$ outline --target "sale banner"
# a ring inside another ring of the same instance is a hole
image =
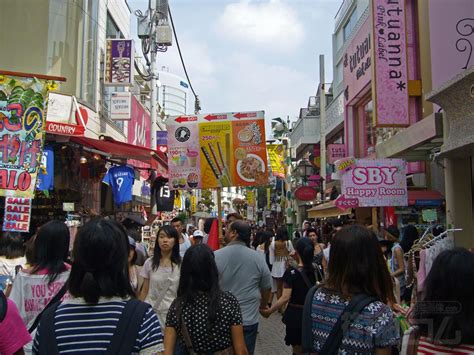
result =
[[[168,137],[168,160],[170,184],[170,189],[216,188],[220,187],[265,185],[268,181],[267,154],[265,138],[264,115],[263,111],[251,112],[225,113],[193,115],[172,117],[167,121]]]
[[[5,209],[3,227],[3,231],[24,232],[28,232],[30,223],[31,216],[31,212],[32,198],[26,198],[6,197],[5,202]]]
[[[406,161],[399,159],[355,159],[344,161],[342,172],[342,179],[341,194],[336,201],[336,205],[341,208],[369,207],[382,206],[408,206],[406,176]]]
[[[4,75],[0,71],[0,191],[0,196],[25,197],[34,197],[37,176],[43,149],[45,120],[44,119],[44,112],[48,91],[58,85],[54,82],[27,77]]]

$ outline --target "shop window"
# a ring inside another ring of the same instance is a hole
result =
[[[347,22],[344,26],[343,29],[343,34],[344,42],[349,38],[353,31],[357,23],[357,8],[355,8],[351,14]]]
[[[373,120],[373,103],[374,102],[370,101],[364,106],[364,116],[366,132],[366,148],[375,147],[377,138]]]

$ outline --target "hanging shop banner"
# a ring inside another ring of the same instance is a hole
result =
[[[163,153],[167,153],[168,149],[168,132],[166,131],[157,131],[156,134],[157,134],[156,138],[156,142],[157,150],[161,151]]]
[[[328,163],[330,164],[334,164],[334,162],[345,157],[346,155],[345,145],[343,144],[329,144],[327,148],[327,153]]]
[[[170,117],[167,122],[168,138],[168,161],[170,182],[173,189],[213,188],[235,186],[252,186],[268,184],[267,154],[265,139],[264,111],[250,112],[225,113]]]
[[[252,205],[251,206],[255,205],[255,195],[254,191],[250,190],[248,190],[246,194],[247,200],[248,205]]]
[[[285,160],[284,148],[283,144],[267,144],[267,150],[273,177],[276,176],[281,178],[285,178],[285,164],[284,160]]]
[[[6,197],[5,202],[5,209],[3,227],[3,231],[22,232],[28,232],[30,223],[31,216],[31,212],[32,198],[26,198]]]
[[[25,197],[34,197],[35,186],[42,153],[44,138],[44,116],[45,100],[49,88],[53,86],[51,82],[33,78],[17,77],[6,75],[0,75],[0,139],[2,148],[0,152],[0,196]]]
[[[372,92],[375,105],[374,116],[375,124],[379,127],[408,126],[410,122],[409,116],[408,93],[407,49],[406,36],[405,13],[405,0],[372,0],[372,14],[374,53],[373,78],[372,82],[373,88]]]
[[[46,132],[57,135],[72,136],[85,136],[85,128],[88,122],[89,118],[94,116],[94,112],[88,108],[78,103],[74,96],[55,93],[49,93],[48,98],[48,107],[46,119],[46,124],[45,128]]]
[[[131,92],[115,92],[111,94],[110,105],[110,113],[109,117],[113,120],[131,120]]]
[[[134,96],[131,97],[131,119],[128,123],[128,128],[127,143],[134,145],[149,148],[151,147],[151,120],[150,115],[148,112]],[[127,163],[135,167],[140,168],[140,174],[144,179],[148,178],[148,173],[146,169],[151,167],[149,164],[135,160],[128,160]]]
[[[45,191],[54,189],[54,151],[52,147],[47,147],[45,146],[42,154],[41,161],[41,165],[38,173],[37,180],[37,185],[36,189],[41,191]]]
[[[133,40],[123,39],[107,39],[107,47],[105,73],[105,84],[117,86],[122,85],[127,86],[131,86],[132,84],[134,60],[133,56],[134,52]]]
[[[247,209],[247,220],[251,221],[255,221],[255,215],[254,217],[255,208],[252,206],[248,206]]]
[[[345,160],[344,168],[340,170],[342,175],[341,194],[336,201],[336,205],[341,208],[367,207],[382,206],[408,206],[408,200],[406,178],[406,161],[399,159],[361,159],[353,160]],[[336,162],[336,169],[338,169],[338,162]]]

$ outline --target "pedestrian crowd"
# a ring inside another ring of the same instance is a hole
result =
[[[384,229],[368,225],[344,224],[339,219],[324,224],[305,222],[301,230],[291,234],[285,226],[271,229],[253,227],[237,213],[227,215],[220,247],[216,247],[213,235],[218,229],[217,219],[208,219],[198,228],[187,226],[178,217],[158,229],[154,249],[147,250],[139,233],[109,219],[95,218],[81,226],[71,246],[69,230],[63,222],[51,221],[41,226],[28,241],[19,233],[6,232],[0,238],[0,354],[61,354],[72,353],[95,354],[197,354],[242,355],[255,353],[260,318],[278,314],[285,326],[285,334],[273,334],[283,338],[294,354],[473,354],[474,348],[474,254],[465,249],[453,247],[438,251],[427,274],[420,273],[425,255],[421,251],[448,237],[442,230],[435,230],[427,243],[422,243],[417,228],[408,224],[400,231],[394,225]]]

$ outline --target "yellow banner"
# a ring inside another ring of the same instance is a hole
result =
[[[267,144],[267,150],[268,154],[273,175],[281,178],[285,178],[285,165],[284,161],[285,157],[285,150],[283,144]]]
[[[248,190],[247,193],[247,201],[249,205],[254,205],[255,203],[255,196],[254,191],[250,190]]]

